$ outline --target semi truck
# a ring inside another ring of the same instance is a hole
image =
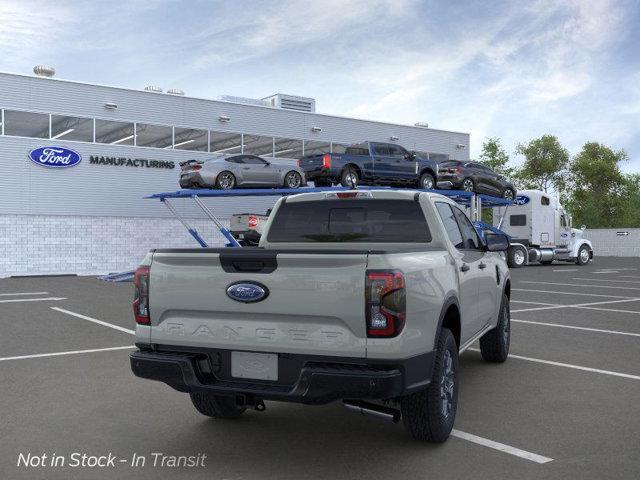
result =
[[[508,265],[512,268],[518,268],[532,263],[550,264],[554,261],[573,262],[579,265],[588,264],[593,258],[593,248],[591,243],[583,237],[586,226],[582,226],[580,229],[572,228],[572,220],[557,198],[539,190],[523,190],[518,192],[513,204],[507,207],[493,207],[493,226],[507,234],[511,240],[507,255]]]

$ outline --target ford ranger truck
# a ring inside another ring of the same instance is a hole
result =
[[[358,185],[379,185],[408,186],[413,188],[432,189],[437,187],[438,164],[434,161],[408,151],[399,145],[388,143],[366,142],[347,147],[344,154],[330,153],[306,156],[298,161],[298,165],[304,170],[307,180],[312,180],[317,187],[328,186],[338,183],[345,187],[354,188]]]
[[[413,438],[442,443],[453,428],[458,399],[458,354],[479,339],[483,359],[492,362],[506,361],[510,340],[510,275],[502,254],[509,244],[504,235],[487,234],[484,244],[460,207],[446,197],[428,192],[380,190],[306,193],[282,198],[276,203],[257,248],[158,249],[149,253],[134,275],[135,297],[133,304],[138,352],[131,353],[131,368],[136,376],[164,382],[177,390],[188,393],[197,411],[214,418],[237,418],[249,408],[264,410],[264,400],[319,404],[342,401],[349,409],[395,422],[401,419]]]

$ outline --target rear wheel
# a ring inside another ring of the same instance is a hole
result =
[[[515,194],[514,190],[510,188],[507,188],[503,191],[502,196],[503,198],[508,200],[512,200],[515,198]]]
[[[223,171],[217,176],[215,184],[217,188],[225,190],[234,188],[236,184],[236,178],[232,173],[227,171]]]
[[[474,192],[475,188],[475,184],[471,178],[465,178],[462,183],[462,190],[469,192]]]
[[[414,439],[432,442],[444,442],[448,437],[453,427],[457,408],[458,392],[458,379],[457,375],[458,359],[458,348],[453,335],[450,330],[443,328],[436,343],[435,360],[431,382],[427,388],[418,392],[402,397],[400,404],[404,426]]]
[[[246,407],[238,407],[235,402],[235,398],[227,396],[218,396],[206,393],[194,392],[196,393],[190,393],[190,397],[195,408],[203,415],[215,418],[232,419],[238,418],[246,409]]]
[[[419,182],[419,188],[424,189],[434,189],[435,187],[435,180],[433,176],[429,173],[425,173],[421,175]]]
[[[518,246],[514,246],[509,248],[507,255],[507,263],[510,268],[519,268],[523,267],[526,263],[526,259],[527,253],[524,248]]]
[[[285,188],[296,189],[300,187],[302,183],[302,177],[297,171],[291,171],[286,174],[284,184]]]
[[[480,339],[480,348],[483,359],[488,362],[499,363],[506,361],[509,352],[510,342],[510,310],[509,299],[507,295],[503,293],[500,312],[496,327],[484,334]]]
[[[343,170],[341,177],[341,185],[344,187],[353,188],[357,187],[359,179],[357,171],[352,167],[348,167]]]

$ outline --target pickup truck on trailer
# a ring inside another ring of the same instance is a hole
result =
[[[406,186],[417,187],[423,189],[433,189],[437,187],[438,166],[436,162],[408,151],[399,145],[388,143],[365,142],[347,147],[344,154],[329,153],[306,156],[298,161],[298,166],[304,170],[307,180],[312,180],[316,186],[321,187],[338,183],[345,187],[355,188],[358,184]]]
[[[266,223],[258,248],[159,249],[149,253],[135,274],[134,310],[138,351],[131,354],[131,368],[136,376],[164,382],[181,392],[188,392],[197,411],[214,418],[237,418],[249,407],[264,411],[264,399],[322,405],[339,399],[351,410],[397,422],[401,417],[408,431],[416,439],[440,442],[447,438],[453,426],[458,400],[458,354],[479,339],[483,359],[492,362],[506,361],[510,342],[510,275],[502,253],[509,246],[505,235],[488,234],[482,243],[468,218],[452,200],[432,192],[382,190],[304,193],[279,199]]]

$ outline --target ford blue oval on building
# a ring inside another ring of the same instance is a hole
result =
[[[36,164],[47,167],[62,168],[71,167],[76,165],[81,162],[82,156],[75,151],[64,147],[51,146],[35,148],[29,152],[29,159]]]

